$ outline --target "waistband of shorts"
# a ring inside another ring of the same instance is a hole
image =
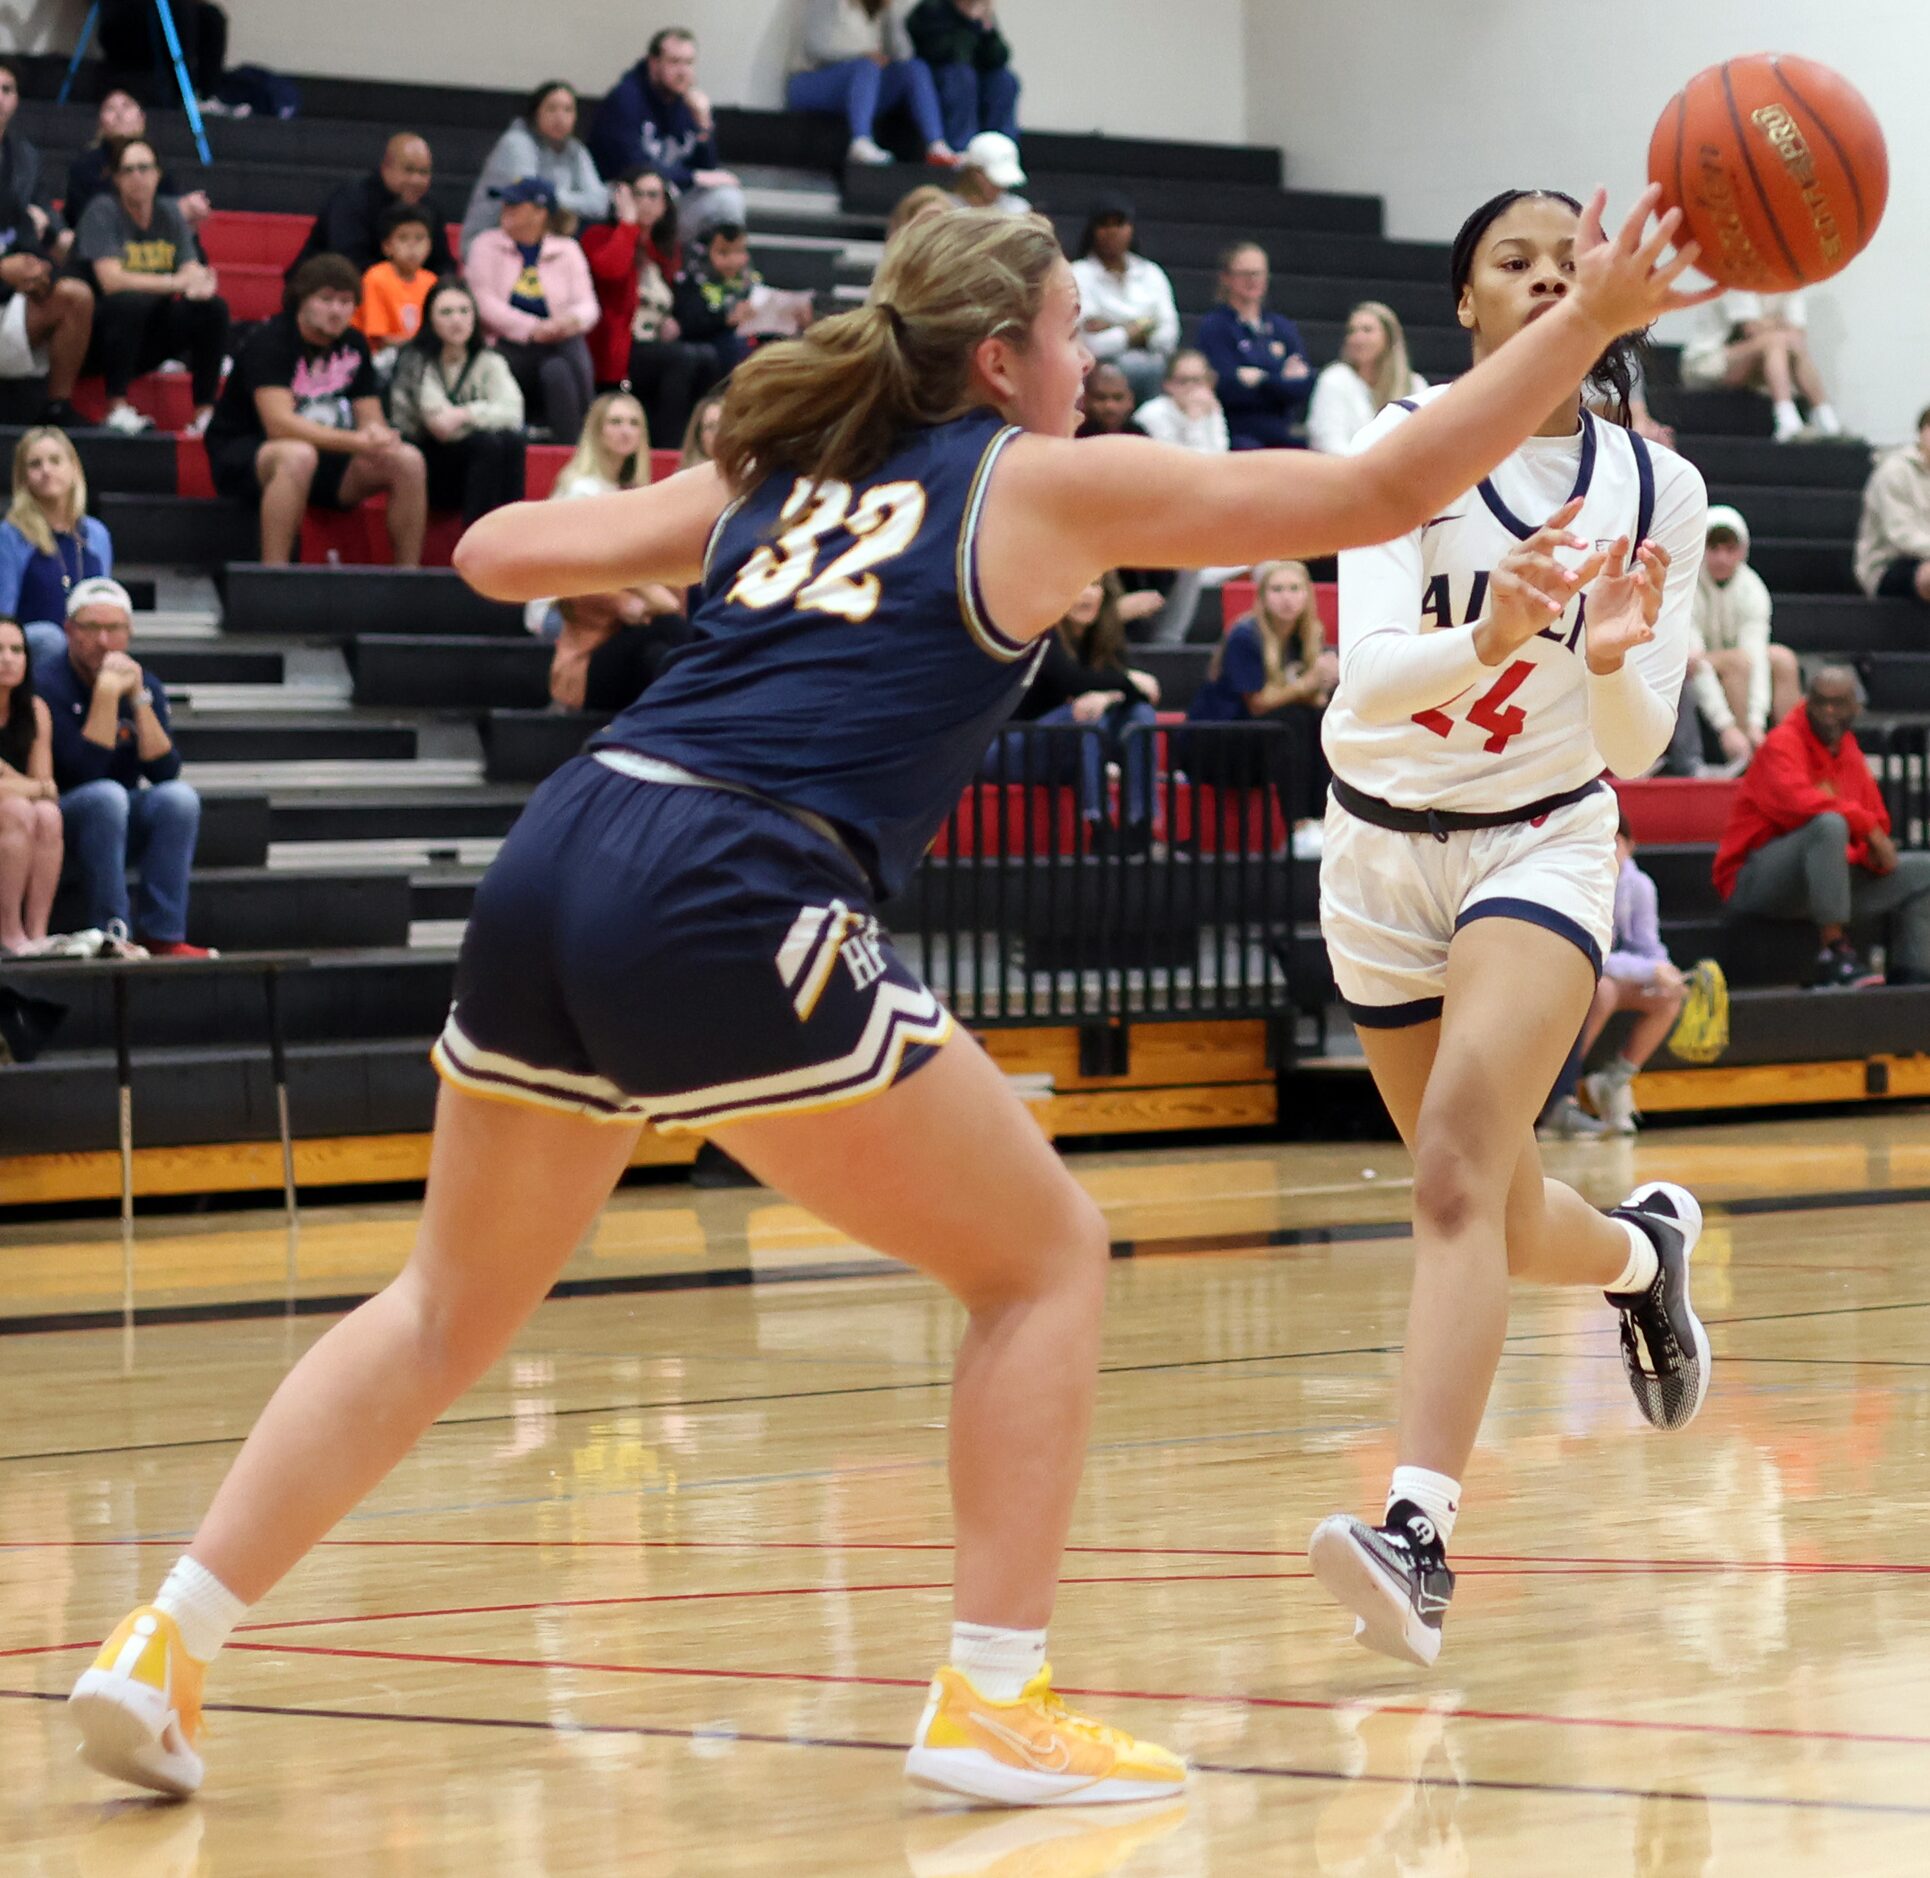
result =
[[[1514,808],[1489,812],[1403,809],[1360,791],[1337,776],[1330,783],[1334,800],[1347,812],[1366,823],[1398,832],[1430,835],[1443,842],[1453,833],[1529,823],[1590,797],[1607,787],[1599,776],[1583,785]]]
[[[672,762],[619,746],[606,746],[593,752],[595,760],[630,779],[667,786],[704,789],[740,797],[783,814],[831,843],[863,875],[864,871],[834,823],[815,812],[774,798],[745,785],[704,776]]]

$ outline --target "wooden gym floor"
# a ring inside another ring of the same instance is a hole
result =
[[[597,1289],[546,1305],[508,1359],[255,1616],[212,1680],[209,1787],[195,1804],[167,1807],[113,1791],[77,1764],[58,1699],[108,1625],[159,1579],[278,1374],[331,1320],[318,1312],[54,1331],[24,1320],[118,1303],[121,1252],[115,1228],[8,1228],[1,1235],[0,1465],[0,1873],[118,1878],[244,1874],[912,1874],[917,1878],[1194,1874],[1904,1874],[1930,1870],[1930,1632],[1923,1499],[1930,1410],[1930,1128],[1921,1112],[1667,1132],[1550,1157],[1603,1201],[1652,1173],[1684,1179],[1711,1205],[1697,1294],[1718,1354],[1712,1399],[1691,1431],[1664,1438],[1638,1423],[1597,1296],[1522,1292],[1456,1539],[1461,1581],[1440,1666],[1426,1674],[1359,1652],[1305,1570],[1306,1534],[1329,1509],[1375,1507],[1390,1460],[1390,1415],[1407,1285],[1405,1158],[1390,1147],[1183,1149],[1075,1158],[1117,1233],[1100,1415],[1052,1646],[1063,1687],[1197,1762],[1188,1801],[1156,1812],[953,1812],[904,1788],[897,1761],[947,1630],[944,1385],[959,1314],[935,1291],[758,1193],[644,1189],[621,1195],[570,1272]],[[274,1215],[142,1222],[135,1275],[142,1307],[285,1298],[287,1246]],[[311,1211],[292,1289],[312,1301],[379,1285],[406,1250],[409,1208]]]

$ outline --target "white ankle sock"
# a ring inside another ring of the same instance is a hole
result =
[[[1799,431],[1802,427],[1801,415],[1795,403],[1789,399],[1775,402],[1773,409],[1775,432],[1779,438]]]
[[[176,1562],[152,1604],[174,1619],[188,1654],[204,1664],[211,1662],[250,1607],[197,1562],[185,1554]]]
[[[1630,1241],[1630,1254],[1628,1262],[1620,1276],[1605,1288],[1612,1293],[1628,1293],[1644,1291],[1653,1283],[1659,1270],[1659,1255],[1652,1239],[1632,1221],[1623,1218],[1617,1222],[1626,1230]]]
[[[1443,1546],[1451,1535],[1457,1515],[1461,1488],[1459,1482],[1443,1474],[1419,1467],[1397,1466],[1392,1472],[1387,1503],[1390,1508],[1396,1501],[1405,1500],[1420,1508],[1434,1522]]]
[[[953,1623],[950,1659],[951,1666],[966,1676],[980,1694],[993,1701],[1008,1702],[1016,1700],[1026,1684],[1044,1667],[1047,1631],[1010,1629],[964,1622]]]
[[[1831,404],[1826,402],[1812,407],[1811,414],[1811,422],[1818,433],[1827,436],[1836,436],[1841,434],[1841,423]]]

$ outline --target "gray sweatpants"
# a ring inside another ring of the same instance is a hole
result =
[[[1889,961],[1892,972],[1900,968],[1920,979],[1930,980],[1930,852],[1899,852],[1896,870],[1881,877],[1848,862],[1849,827],[1842,815],[1825,811],[1797,830],[1776,838],[1750,854],[1740,870],[1729,904],[1736,911],[1772,918],[1813,920],[1817,925],[1849,925],[1885,915],[1895,915]]]

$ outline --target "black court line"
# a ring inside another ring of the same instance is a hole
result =
[[[1463,1791],[1679,1803],[1803,1812],[1930,1818],[1930,1805],[1775,1795],[1712,1793],[1695,1790],[1519,1780],[1349,1773],[1309,1767],[1195,1761],[1195,1773],[1337,1785],[1363,1784],[1454,1793]],[[205,1703],[203,1713],[475,1729],[570,1736],[607,1736],[904,1754],[904,1742],[852,1737],[780,1735],[723,1728],[692,1729],[643,1724],[604,1724],[511,1718],[304,1708],[263,1704]],[[56,1692],[0,1689],[0,1698],[64,1702],[66,1697]]]

